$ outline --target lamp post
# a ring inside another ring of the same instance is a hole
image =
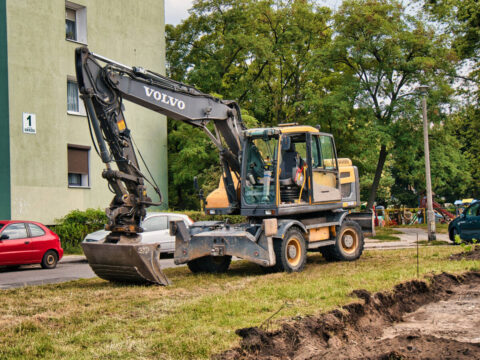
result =
[[[426,186],[427,194],[427,218],[428,240],[431,241],[436,240],[435,215],[433,209],[432,193],[431,178],[430,163],[429,152],[428,129],[427,112],[427,105],[426,101],[427,92],[429,88],[427,85],[422,85],[418,87],[418,89],[422,95],[423,125],[424,146],[425,158]]]

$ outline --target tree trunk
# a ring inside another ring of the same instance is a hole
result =
[[[385,145],[381,145],[381,147],[378,161],[372,186],[370,190],[369,197],[367,205],[367,209],[372,209],[374,201],[375,201],[376,197],[376,195],[384,165],[386,160],[387,154],[386,147]]]

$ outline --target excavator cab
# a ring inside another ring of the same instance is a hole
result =
[[[322,133],[318,129],[308,126],[287,125],[276,128],[245,130],[245,142],[243,156],[244,160],[242,178],[242,201],[241,214],[248,216],[260,216],[285,215],[337,209],[344,207],[353,207],[357,205],[357,188],[355,184],[358,180],[356,170],[348,159],[338,159],[332,134]]]

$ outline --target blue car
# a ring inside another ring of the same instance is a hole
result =
[[[455,241],[455,236],[459,235],[462,240],[470,242],[474,239],[478,240],[480,243],[480,201],[476,201],[471,204],[464,212],[452,221],[450,222],[449,227],[449,234],[450,240]]]

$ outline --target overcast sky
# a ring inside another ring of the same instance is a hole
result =
[[[184,19],[188,17],[188,9],[192,6],[193,0],[165,0],[165,13],[166,23],[176,25],[180,23]],[[319,4],[324,4],[329,6],[335,9],[341,4],[342,0],[317,0]]]

